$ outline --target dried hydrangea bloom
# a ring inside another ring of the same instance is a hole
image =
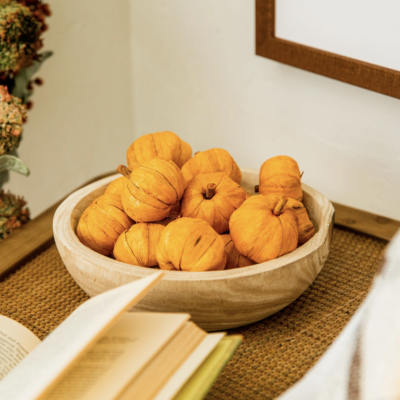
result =
[[[22,103],[20,99],[9,94],[6,86],[0,86],[0,155],[7,153],[18,147],[21,139],[22,125],[26,118],[26,108]]]
[[[7,153],[18,147],[21,139],[22,125],[26,118],[26,107],[22,103],[20,99],[9,94],[6,86],[0,86],[0,155]]]
[[[33,14],[28,7],[23,6],[17,2],[8,0],[0,0],[0,72],[6,72],[11,71],[17,73],[20,69],[31,65],[38,50],[43,46],[40,38],[41,28],[41,23]]]
[[[45,22],[45,18],[51,16],[51,12],[49,4],[41,2],[43,1],[41,0],[18,0],[18,3],[24,6],[28,7],[34,16],[39,22],[41,25],[41,32],[47,31],[48,27]]]
[[[3,240],[15,230],[19,228],[30,220],[30,216],[29,209],[25,207],[26,201],[21,197],[15,196],[9,192],[5,193],[2,189],[0,192],[0,240]]]

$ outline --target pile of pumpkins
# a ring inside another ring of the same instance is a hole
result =
[[[101,254],[128,264],[145,267],[158,267],[164,270],[195,271],[206,271],[238,268],[269,261],[292,251],[310,239],[314,234],[314,227],[302,202],[301,174],[297,162],[288,156],[278,156],[265,161],[260,170],[259,195],[252,196],[241,187],[241,171],[227,150],[216,148],[196,153],[193,157],[191,147],[172,132],[158,132],[142,136],[132,143],[127,152],[127,167],[120,165],[117,170],[123,175],[112,182],[103,195],[94,200],[81,216],[77,229],[77,236],[84,245]]]

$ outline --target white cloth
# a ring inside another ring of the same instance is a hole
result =
[[[278,398],[281,400],[400,400],[400,232],[398,232],[386,251],[384,264],[381,270],[375,278],[373,285],[366,299],[345,328],[318,362],[300,381]]]

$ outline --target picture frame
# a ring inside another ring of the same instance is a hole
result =
[[[256,0],[256,54],[279,62],[363,88],[396,98],[400,100],[400,71],[395,70],[362,61],[315,48],[275,37],[275,28],[276,20],[275,16],[276,0]]]

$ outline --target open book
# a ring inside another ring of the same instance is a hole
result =
[[[210,387],[241,341],[241,336],[226,336],[222,333],[208,334],[189,320],[190,314],[180,314],[126,312],[135,304],[162,278],[162,272],[155,272],[151,276],[122,286],[92,298],[79,307],[42,342],[31,332],[20,324],[0,315],[0,399],[9,400],[125,400],[136,399],[140,400],[201,399]]]

